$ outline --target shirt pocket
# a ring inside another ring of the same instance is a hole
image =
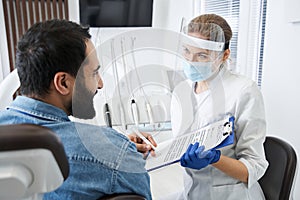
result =
[[[212,187],[212,191],[211,193],[213,197],[212,199],[219,199],[234,200],[241,199],[245,200],[249,200],[250,199],[249,194],[249,192],[245,184],[243,183],[236,183],[238,184],[226,185],[214,186]]]

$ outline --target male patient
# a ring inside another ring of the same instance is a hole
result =
[[[60,138],[64,145],[70,166],[70,173],[68,179],[56,191],[45,194],[44,199],[79,200],[97,199],[107,194],[118,193],[135,193],[151,199],[149,176],[144,167],[145,163],[141,153],[137,152],[136,145],[123,135],[110,128],[72,122],[68,119],[68,115],[84,119],[93,118],[95,114],[93,103],[93,98],[98,89],[102,88],[103,84],[98,72],[100,66],[87,29],[75,23],[63,20],[52,20],[35,24],[27,31],[18,43],[16,57],[16,65],[21,84],[20,90],[22,95],[17,97],[6,110],[0,113],[0,124],[14,124],[29,123],[41,125],[52,129]]]

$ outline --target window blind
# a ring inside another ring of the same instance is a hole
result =
[[[256,81],[259,86],[261,86],[262,78],[263,46],[264,48],[264,37],[266,13],[266,8],[267,0],[242,0],[244,1],[236,0],[195,0],[195,8],[200,8],[195,10],[195,16],[207,13],[214,13],[221,16],[227,20],[231,27],[233,34],[230,45],[231,55],[230,69],[236,72],[247,76]]]

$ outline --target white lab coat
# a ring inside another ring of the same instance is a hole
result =
[[[208,82],[211,89],[199,94],[194,94],[194,84],[188,81],[183,82],[175,88],[171,106],[171,113],[172,125],[174,136],[180,135],[208,124],[223,117],[228,114],[235,116],[235,141],[233,145],[222,148],[222,154],[239,160],[244,163],[248,170],[249,176],[247,184],[230,177],[212,166],[199,170],[195,170],[186,168],[184,176],[184,191],[182,195],[179,199],[213,199],[218,200],[229,199],[236,200],[241,199],[246,200],[251,199],[256,200],[265,199],[262,191],[257,181],[266,171],[268,164],[265,158],[263,144],[266,134],[266,126],[263,99],[260,91],[255,82],[245,77],[239,75],[233,74],[224,67],[223,67],[217,75]]]

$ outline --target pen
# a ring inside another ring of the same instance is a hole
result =
[[[140,131],[137,129],[132,130],[138,135],[136,136],[139,136],[146,144],[150,145],[153,150],[157,150],[156,149],[152,143],[146,138],[145,138],[144,134],[143,136],[141,132],[140,134]]]
[[[155,148],[153,144],[146,138],[145,137],[145,136],[140,133],[137,127],[139,125],[138,120],[138,115],[136,103],[134,99],[132,99],[131,102],[131,106],[133,114],[133,119],[135,123],[136,127],[137,125],[136,129],[135,127],[133,131],[138,135],[136,136],[139,136],[146,144],[150,145],[153,150],[155,150]]]

